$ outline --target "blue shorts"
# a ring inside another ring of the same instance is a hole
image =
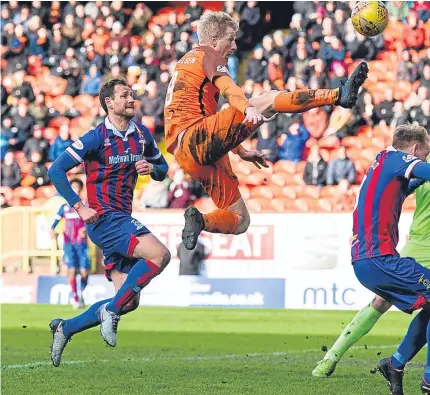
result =
[[[357,277],[361,284],[381,297],[388,301],[402,311],[410,314],[415,310],[421,309],[428,299],[430,299],[430,270],[420,265],[414,258],[387,255],[383,256],[363,259],[353,262],[354,270]]]
[[[88,234],[91,240],[101,249],[104,256],[105,274],[108,280],[111,281],[110,272],[114,269],[127,274],[133,266],[139,259],[133,257],[133,253],[138,241],[137,237],[151,232],[138,221],[125,213],[117,212],[108,212],[101,215],[98,221],[94,224],[87,225]]]
[[[90,270],[90,262],[88,254],[88,244],[75,244],[65,243],[63,247],[63,261],[66,266],[70,269],[74,269],[79,270],[79,269],[86,270]]]

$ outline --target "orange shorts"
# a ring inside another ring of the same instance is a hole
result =
[[[187,128],[182,137],[181,142],[175,155],[175,159],[184,171],[200,182],[205,190],[219,209],[226,209],[240,199],[239,185],[238,180],[232,169],[228,153],[251,135],[254,130],[243,123],[244,115],[233,107],[229,108],[209,117],[203,119]]]

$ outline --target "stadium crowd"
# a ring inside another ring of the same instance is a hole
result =
[[[176,62],[197,43],[196,22],[206,9],[222,9],[239,21],[238,52],[228,60],[230,74],[242,87],[249,98],[271,89],[336,88],[360,59],[370,61],[370,75],[356,107],[351,110],[340,108],[318,108],[302,115],[282,113],[274,122],[261,126],[257,138],[247,144],[262,151],[271,165],[268,170],[258,171],[232,155],[232,162],[251,210],[342,210],[351,208],[357,185],[378,150],[386,146],[396,125],[406,122],[417,122],[430,130],[430,5],[427,1],[405,2],[397,1],[389,2],[390,23],[383,35],[368,39],[356,33],[349,17],[354,2],[296,2],[290,24],[284,30],[270,31],[270,12],[263,13],[257,2],[214,2],[201,5],[192,0],[186,7],[169,7],[154,15],[149,3],[105,2],[25,2],[11,1],[1,5],[2,42],[1,127],[1,180],[2,206],[40,204],[55,193],[47,175],[49,164],[81,135],[104,119],[105,115],[96,96],[102,83],[112,77],[125,76],[135,92],[137,111],[136,120],[145,124],[162,144],[164,96]],[[168,180],[162,183],[151,182],[151,188],[143,188],[138,194],[139,206],[182,208],[204,195],[202,188],[181,172],[172,161]],[[229,106],[221,100],[220,109]]]

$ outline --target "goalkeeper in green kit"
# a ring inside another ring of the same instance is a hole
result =
[[[392,305],[387,301],[379,296],[375,296],[371,303],[362,309],[345,328],[330,350],[326,354],[323,360],[319,361],[317,366],[312,373],[313,376],[323,378],[331,376],[335,370],[337,364],[346,352],[365,335],[369,332],[379,319]],[[430,268],[430,211],[427,204],[430,200],[430,183],[425,183],[416,190],[416,209],[414,213],[413,220],[410,230],[410,238],[400,253],[401,257],[412,257],[418,262],[425,267]],[[429,156],[426,161],[430,161]]]

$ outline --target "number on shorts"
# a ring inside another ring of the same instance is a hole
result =
[[[178,70],[177,72],[176,70],[170,82],[167,90],[166,97],[165,105],[166,107],[170,105],[172,101],[174,88],[178,74]]]

